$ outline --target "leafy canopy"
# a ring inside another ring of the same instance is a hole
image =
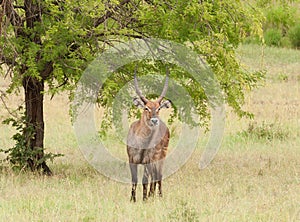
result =
[[[83,71],[96,55],[113,46],[117,43],[131,39],[148,37],[166,39],[183,44],[202,55],[214,72],[221,85],[226,101],[236,112],[240,116],[248,114],[241,109],[244,99],[244,90],[251,90],[263,76],[261,72],[250,72],[242,68],[235,55],[235,50],[246,36],[252,34],[262,35],[262,14],[255,8],[241,1],[235,0],[211,0],[205,1],[193,0],[189,1],[181,0],[167,0],[163,1],[153,0],[117,0],[109,1],[87,0],[44,0],[20,1],[6,0],[2,5],[0,53],[1,62],[9,66],[8,73],[13,77],[8,92],[16,92],[25,76],[30,76],[45,81],[49,87],[45,93],[54,95],[60,91],[67,90],[71,93],[80,78]],[[198,113],[204,119],[208,117],[207,99],[201,86],[190,75],[179,68],[172,66],[172,77],[189,93],[195,104]],[[129,64],[116,72],[107,81],[100,92],[98,101],[109,113],[115,95],[127,82],[133,78],[133,64]],[[165,65],[157,61],[140,61],[139,76],[148,73],[164,73]],[[40,20],[35,22],[33,28],[29,26],[29,21],[24,21],[26,2],[32,2],[40,13]]]

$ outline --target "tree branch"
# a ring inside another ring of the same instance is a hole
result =
[[[15,118],[17,118],[17,115],[9,109],[9,108],[6,103],[4,98],[6,98],[6,93],[1,90],[0,91],[0,100],[1,100],[3,104],[5,109],[6,109],[9,114]]]
[[[25,10],[25,7],[23,6],[17,5],[15,5],[12,7]]]
[[[2,1],[2,7],[5,14],[8,18],[10,22],[14,27],[16,36],[24,36],[26,35],[23,29],[24,25],[24,23],[21,17],[15,10],[11,0],[6,0]]]
[[[120,33],[112,31],[112,32],[103,33],[95,34],[94,36],[96,37],[107,36],[111,35],[116,36],[123,36],[127,37],[136,38],[140,39],[144,37],[140,34],[141,35],[136,34],[124,33]]]
[[[48,78],[52,72],[53,70],[53,61],[49,61],[49,63],[48,61],[44,67],[44,69],[40,72],[41,76],[44,80]]]
[[[0,48],[0,59],[1,63],[0,64],[5,64],[9,66],[14,66],[18,63],[15,61],[15,59],[5,57],[2,53]]]
[[[116,11],[119,7],[124,5],[130,2],[130,0],[123,0],[119,5],[114,7],[112,10],[108,10],[103,16],[97,19],[96,20],[94,23],[94,27],[98,27],[99,25],[103,23],[109,18],[113,15],[113,11]]]

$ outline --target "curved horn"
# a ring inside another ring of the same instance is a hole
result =
[[[165,82],[163,90],[161,94],[157,100],[158,103],[160,103],[165,96],[168,88],[169,73],[169,69],[167,67],[166,74]]]
[[[138,83],[136,75],[136,69],[135,67],[134,78],[134,84],[137,95],[139,96],[142,101],[146,104],[148,101],[142,94],[142,93],[139,88],[138,85]]]

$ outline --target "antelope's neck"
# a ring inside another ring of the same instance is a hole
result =
[[[148,125],[146,116],[142,115],[141,119],[140,120],[140,125],[141,125],[140,129],[140,133],[144,136],[148,136],[152,134],[153,130],[153,128]]]

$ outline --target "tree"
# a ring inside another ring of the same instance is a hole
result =
[[[25,166],[34,171],[41,169],[47,174],[52,174],[47,165],[43,147],[44,133],[43,102],[44,92],[53,95],[60,91],[72,92],[83,71],[96,54],[119,42],[134,38],[140,38],[151,37],[167,39],[185,44],[200,54],[205,55],[208,62],[216,74],[225,93],[227,103],[241,116],[247,114],[241,108],[244,97],[244,88],[253,88],[261,77],[261,73],[253,73],[242,70],[234,54],[235,49],[245,36],[253,32],[261,35],[261,14],[255,9],[235,0],[221,1],[188,1],[168,0],[164,1],[150,0],[116,0],[112,1],[82,0],[67,1],[61,0],[25,0],[21,1],[7,0],[1,0],[0,23],[0,61],[8,67],[7,72],[11,77],[11,85],[6,91],[13,94],[19,87],[23,87],[25,96],[25,129],[32,128],[32,136],[26,136],[26,130],[22,130],[27,150],[31,150],[33,154],[27,158]],[[205,107],[205,97],[202,96],[201,87],[191,80],[190,84],[186,86],[199,108]],[[106,87],[102,91],[98,101],[107,108],[112,104],[108,102],[119,88]],[[132,78],[126,71],[120,70],[115,77],[122,75],[126,78],[115,78],[119,85]],[[178,69],[174,77],[183,82],[191,77]],[[160,69],[161,66],[148,66],[144,63],[145,68]],[[207,109],[199,109],[200,113],[207,114]],[[46,91],[45,84],[48,86]]]

